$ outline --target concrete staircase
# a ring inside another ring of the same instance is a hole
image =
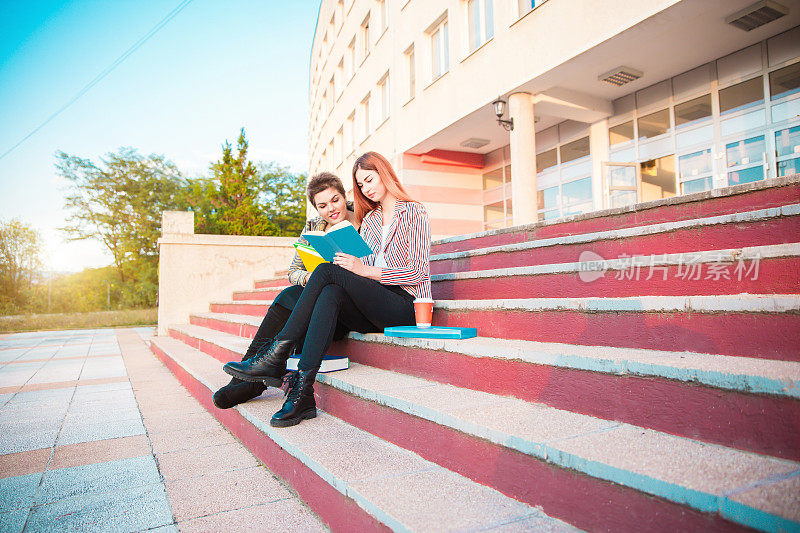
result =
[[[221,362],[240,359],[274,296],[286,285],[286,277],[255,282],[254,290],[232,294],[231,301],[210,303],[210,312],[193,314],[189,324],[171,327],[169,338],[157,337],[150,347],[196,397],[276,474],[286,479],[332,529],[436,530],[450,529],[670,531],[681,530],[800,531],[800,191],[797,176],[434,242],[431,261],[436,325],[476,326],[480,337],[462,341],[387,338],[379,334],[352,334],[330,351],[352,358],[350,370],[319,376],[316,390],[321,416],[291,429],[270,428],[269,419],[283,401],[278,389],[233,410],[216,410],[210,394],[229,379],[221,370]]]

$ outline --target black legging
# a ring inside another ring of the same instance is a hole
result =
[[[245,355],[245,359],[252,357],[262,348],[268,346],[285,325],[303,290],[302,286],[292,285],[282,290],[273,301],[249,346]],[[344,338],[349,330],[341,324],[337,324],[334,334],[334,341]],[[297,344],[298,353],[302,348],[302,338]]]
[[[323,263],[316,268],[310,277],[286,324],[276,337],[281,340],[293,340],[296,344],[304,340],[298,368],[303,371],[318,369],[325,353],[333,340],[337,322],[348,329],[363,333],[382,332],[385,327],[415,324],[413,301],[414,297],[399,286],[384,285],[374,280],[360,276],[331,263]]]

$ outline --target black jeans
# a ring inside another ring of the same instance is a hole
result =
[[[275,337],[285,325],[303,290],[303,286],[291,285],[280,292],[278,296],[274,299],[267,312],[245,355],[246,359],[252,357],[260,350],[269,346]],[[334,334],[334,341],[344,338],[349,330],[341,324],[337,324]],[[302,340],[296,344],[298,351],[302,349]]]
[[[384,285],[374,280],[360,276],[331,263],[322,263],[315,269],[283,329],[275,338],[282,340],[291,340],[298,343],[304,339],[302,351],[298,368],[305,371],[318,369],[327,350],[333,340],[337,322],[348,329],[363,333],[382,332],[385,327],[392,326],[415,325],[413,302],[414,297],[399,286]]]

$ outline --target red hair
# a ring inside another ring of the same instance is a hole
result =
[[[365,196],[359,187],[356,178],[356,171],[360,169],[375,171],[378,175],[387,191],[398,200],[414,202],[414,201],[405,190],[399,181],[391,165],[386,158],[376,152],[366,152],[355,161],[352,171],[355,214],[356,220],[360,224],[366,214],[378,207],[379,203],[371,200]]]

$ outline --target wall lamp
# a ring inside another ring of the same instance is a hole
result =
[[[502,119],[505,111],[506,102],[499,98],[492,102],[497,119],[498,123],[507,131],[513,131],[513,118],[506,120]]]

